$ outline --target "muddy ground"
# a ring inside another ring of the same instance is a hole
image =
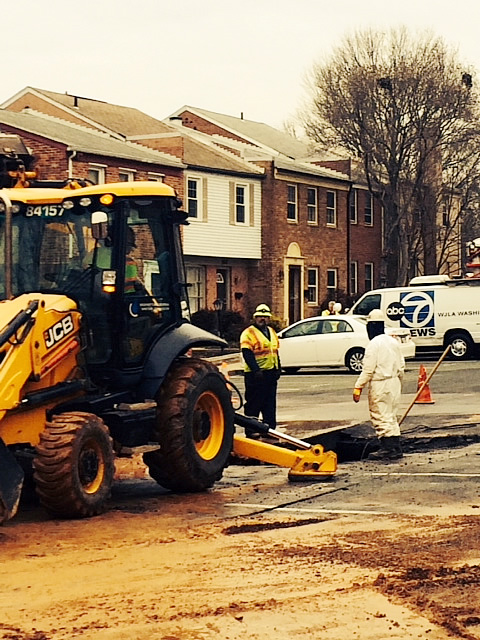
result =
[[[480,639],[480,518],[473,516],[425,517],[398,515],[333,515],[302,517],[272,511],[250,516],[232,512],[228,504],[265,490],[265,484],[237,482],[227,469],[224,480],[210,493],[194,496],[176,496],[164,493],[143,476],[143,469],[124,466],[119,472],[110,511],[94,519],[75,521],[50,520],[36,504],[24,504],[18,516],[0,529],[0,638],[11,640],[210,640],[319,638],[377,640],[416,638],[436,640],[452,638]]]

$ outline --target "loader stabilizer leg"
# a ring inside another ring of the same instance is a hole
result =
[[[11,518],[16,514],[21,494],[24,477],[24,472],[1,438],[0,439],[0,524],[5,521]]]
[[[325,480],[331,478],[337,471],[337,455],[333,452],[325,452],[321,444],[314,445],[307,449],[291,450],[267,443],[241,436],[235,434],[233,450],[235,454],[248,458],[252,458],[275,465],[290,468],[288,476],[290,481],[315,480]]]

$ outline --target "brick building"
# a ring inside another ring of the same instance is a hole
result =
[[[188,106],[176,111],[168,121],[208,135],[218,144],[264,167],[266,175],[263,191],[262,240],[262,267],[252,275],[252,287],[256,289],[255,298],[269,300],[281,316],[288,322],[317,313],[329,299],[338,298],[346,305],[365,291],[380,284],[380,270],[382,247],[382,210],[353,170],[349,160],[334,162],[320,162],[306,144],[265,124],[215,113]]]
[[[382,221],[381,212],[366,189],[352,173],[350,164],[318,163],[307,145],[283,132],[263,124],[185,106],[163,122],[134,109],[70,95],[44,91],[27,87],[3,104],[0,128],[27,136],[26,143],[37,156],[40,173],[44,178],[67,176],[87,177],[96,182],[117,180],[160,179],[174,187],[191,215],[191,224],[184,229],[184,245],[193,310],[213,307],[214,300],[222,300],[226,308],[240,312],[246,318],[260,301],[267,301],[284,323],[317,314],[332,297],[346,303],[379,283]],[[64,126],[63,138],[58,132]]]

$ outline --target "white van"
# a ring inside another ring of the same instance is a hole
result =
[[[366,316],[374,308],[382,309],[387,318],[387,326],[408,328],[417,347],[417,352],[442,349],[451,344],[451,358],[464,359],[477,355],[480,339],[480,279],[452,279],[442,275],[414,277],[410,282],[410,286],[372,290],[364,294],[349,311],[349,314]]]

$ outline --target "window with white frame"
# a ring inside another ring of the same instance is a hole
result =
[[[162,181],[164,181],[165,174],[153,172],[148,172],[147,177],[148,181],[164,182]]]
[[[89,165],[87,179],[94,184],[105,184],[105,173],[106,165],[97,165],[93,164]]]
[[[317,188],[308,188],[307,197],[307,222],[310,224],[318,224],[318,216],[317,193]]]
[[[355,296],[358,292],[358,262],[354,261],[350,263],[350,294]]]
[[[248,198],[249,190],[247,185],[241,184],[235,184],[235,223],[240,225],[249,223],[248,215],[249,209],[249,196]]]
[[[372,263],[365,263],[365,291],[368,291],[374,288],[374,264]]]
[[[336,226],[336,191],[327,191],[326,196],[327,200],[326,205],[326,222],[328,226]]]
[[[364,219],[365,225],[369,226],[373,226],[373,198],[371,193],[365,191],[365,200],[364,215]]]
[[[135,179],[135,171],[126,169],[119,169],[119,180],[120,182],[125,181],[125,182],[134,181]]]
[[[200,178],[188,177],[187,180],[187,210],[189,216],[198,220],[202,220],[202,182]]]
[[[327,291],[330,298],[334,299],[337,289],[337,269],[327,269]]]
[[[358,220],[358,190],[353,188],[350,194],[349,209],[349,218],[351,224],[357,224]]]
[[[318,303],[318,267],[307,268],[307,300],[308,304],[317,305]]]
[[[205,271],[204,267],[200,267],[186,266],[186,276],[188,285],[188,294],[191,314],[206,307],[205,290]]]
[[[287,220],[291,222],[297,222],[297,185],[287,185]]]

